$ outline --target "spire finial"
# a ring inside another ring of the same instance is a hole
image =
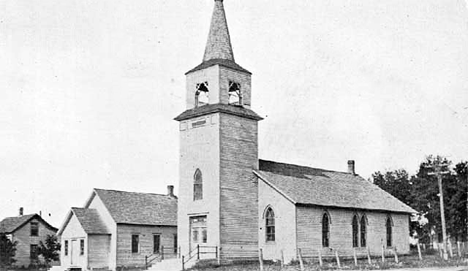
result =
[[[207,61],[213,59],[225,59],[234,61],[234,57],[232,48],[230,38],[226,17],[223,4],[223,0],[215,0],[215,4],[213,13],[211,21],[210,29],[206,46],[203,61]]]

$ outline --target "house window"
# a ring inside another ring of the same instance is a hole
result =
[[[322,246],[325,247],[329,247],[330,233],[330,221],[329,217],[327,213],[324,213],[322,219]]]
[[[131,247],[132,253],[138,253],[139,251],[139,235],[132,235],[131,240]]]
[[[161,241],[160,235],[153,235],[153,252],[154,254],[159,253],[160,253],[160,239]]]
[[[38,256],[38,245],[34,244],[30,245],[30,259],[33,260],[37,260]]]
[[[178,247],[177,234],[174,234],[173,237],[173,243],[174,253],[177,253],[178,251]]]
[[[199,200],[203,199],[203,180],[201,171],[198,169],[197,169],[194,175],[193,195],[193,200]]]
[[[241,85],[238,83],[231,81],[229,81],[229,87],[228,91],[229,99],[228,103],[230,104],[237,105],[242,105],[242,98]]]
[[[389,215],[386,220],[386,239],[387,247],[391,247],[392,245],[392,223],[391,218]]]
[[[30,225],[30,235],[33,236],[38,236],[39,234],[39,226],[38,222],[31,222]]]
[[[358,220],[357,215],[354,215],[352,221],[352,239],[353,247],[358,247],[359,242],[358,241]]]
[[[208,104],[209,102],[209,95],[208,82],[205,81],[196,85],[195,100],[195,107],[196,107]]]
[[[85,248],[85,244],[84,239],[81,239],[80,242],[80,255],[84,255]]]
[[[364,214],[361,218],[360,225],[360,233],[361,247],[366,247],[366,242],[367,224],[367,219],[365,215]]]
[[[64,255],[67,256],[68,256],[68,247],[69,245],[68,240],[65,240],[64,243]]]
[[[266,237],[266,241],[275,241],[275,215],[273,209],[270,207],[268,207],[265,214],[265,221]]]

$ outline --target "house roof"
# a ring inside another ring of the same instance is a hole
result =
[[[177,226],[177,198],[167,195],[147,193],[129,192],[113,190],[95,189],[93,195],[97,195],[102,201],[116,223],[125,224],[154,225]],[[90,205],[91,199],[87,204],[86,208]]]
[[[190,109],[186,110],[174,119],[178,121],[181,121],[192,118],[218,112],[244,117],[251,119],[258,120],[264,119],[261,117],[252,110],[241,106],[224,104],[219,103],[217,104],[209,104]]]
[[[96,209],[92,209],[80,208],[72,207],[72,213],[76,216],[84,231],[88,234],[110,234],[110,231],[109,231],[99,215],[98,211]]]
[[[253,172],[261,179],[288,199],[295,204],[312,205],[331,207],[360,209],[398,212],[407,213],[416,213],[416,211],[377,186],[357,175],[346,173],[302,166],[275,162],[263,160],[259,160],[259,170]]]
[[[37,214],[27,214],[29,215],[25,215],[13,217],[8,217],[4,219],[0,222],[0,233],[11,233],[15,231],[19,228],[33,219],[37,219],[39,220],[45,225],[52,230],[57,231],[57,228],[56,228],[52,226],[48,223],[40,216]]]

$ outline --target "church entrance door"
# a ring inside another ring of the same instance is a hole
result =
[[[207,232],[207,217],[205,216],[198,216],[196,217],[191,217],[190,220],[190,251],[194,250],[197,246],[197,245],[201,246],[206,245],[208,239]]]

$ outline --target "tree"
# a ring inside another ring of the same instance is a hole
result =
[[[16,253],[16,242],[12,242],[5,234],[1,233],[0,234],[0,267],[7,267],[12,265],[15,261],[14,257]]]
[[[59,258],[60,254],[59,254],[61,246],[60,242],[58,242],[57,237],[54,235],[47,235],[45,240],[45,244],[41,241],[40,241],[38,249],[38,255],[41,255],[46,263],[47,266],[49,266],[50,262],[59,260]]]
[[[379,171],[372,174],[373,183],[392,195],[401,201],[412,207],[413,199],[411,192],[412,183],[406,170],[402,169],[397,169],[399,170],[389,171],[383,174]]]

